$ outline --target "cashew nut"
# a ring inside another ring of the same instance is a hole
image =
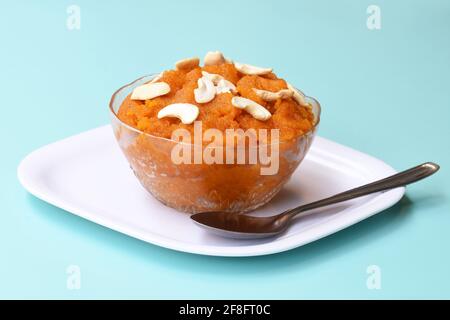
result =
[[[246,64],[238,63],[239,62],[234,62],[234,65],[237,70],[242,73],[248,75],[263,75],[271,73],[273,69],[271,68],[263,68],[250,65]]]
[[[205,103],[209,102],[214,99],[214,98],[216,94],[216,90],[213,82],[207,77],[203,76],[204,77],[199,78],[197,84],[198,82],[198,88],[194,90],[195,101],[198,103]]]
[[[237,93],[237,90],[234,84],[231,82],[225,79],[222,79],[217,83],[216,88],[216,94],[227,93],[231,92],[232,93]]]
[[[159,82],[151,83],[152,82],[136,87],[133,91],[131,97],[132,100],[143,100],[152,99],[156,97],[164,95],[170,92],[170,87],[167,83],[163,82]]]
[[[232,105],[240,109],[243,109],[250,114],[256,119],[259,120],[264,121],[268,120],[271,116],[271,113],[265,108],[252,100],[246,98],[240,97],[233,97],[231,101]]]
[[[237,89],[233,83],[227,80],[222,76],[218,74],[212,74],[205,71],[202,71],[202,75],[212,81],[216,88],[216,93],[218,94],[228,92],[237,93]]]
[[[163,76],[163,72],[160,73],[153,78],[150,82],[151,83],[155,83],[160,81]]]
[[[206,53],[204,60],[204,64],[205,66],[214,65],[218,65],[222,64],[226,62],[226,60],[222,53],[219,51],[211,51]]]
[[[197,118],[199,114],[199,108],[193,104],[185,103],[174,103],[176,104],[171,104],[165,107],[158,112],[158,119],[166,117],[174,117],[180,119],[183,124],[190,124],[194,122]]]
[[[181,60],[175,63],[176,70],[180,70],[189,71],[199,66],[199,63],[200,61],[198,57],[192,57],[194,58],[189,58]]]
[[[308,106],[310,105],[306,102],[304,94],[302,93],[290,84],[288,83],[287,85],[289,89],[293,91],[293,98],[299,105],[304,106]]]
[[[216,85],[218,84],[220,80],[224,79],[221,75],[217,74],[212,74],[205,71],[202,71],[203,78],[204,77],[205,77],[209,79],[213,82],[214,85]]]
[[[277,92],[273,92],[254,88],[253,90],[255,91],[256,95],[266,101],[275,101],[279,99],[287,99],[293,97],[294,93],[294,91],[290,89],[284,89]]]

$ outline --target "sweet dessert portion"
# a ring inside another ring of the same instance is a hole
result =
[[[165,71],[151,78],[145,78],[119,89],[112,98],[113,126],[120,145],[142,185],[158,199],[169,206],[186,212],[221,211],[242,212],[252,210],[266,203],[281,189],[305,155],[312,141],[318,121],[320,107],[316,101],[306,97],[283,79],[277,77],[271,68],[264,68],[231,61],[218,52],[208,52],[204,58],[202,67],[199,58],[190,58],[177,61],[174,69]],[[189,136],[190,140],[179,140],[180,132],[182,137]],[[193,161],[179,161],[180,157],[185,160],[191,156]],[[240,150],[246,159],[239,158]],[[256,154],[256,160],[249,159]],[[198,140],[199,132],[203,133]]]
[[[262,68],[239,63],[234,63],[225,59],[220,52],[212,52],[207,54],[204,60],[204,66],[200,67],[198,58],[192,58],[179,61],[175,65],[175,69],[164,72],[148,83],[134,89],[132,94],[123,102],[118,115],[122,121],[142,131],[159,137],[170,138],[172,133],[175,129],[182,128],[192,131],[194,126],[179,120],[175,115],[170,116],[164,108],[174,104],[182,103],[186,109],[198,109],[198,116],[191,120],[202,121],[203,130],[210,128],[215,128],[223,131],[228,128],[255,129],[265,128],[270,129],[276,128],[280,130],[280,140],[285,141],[295,138],[311,130],[314,125],[314,116],[303,95],[288,84],[285,80],[277,78],[270,68]]]

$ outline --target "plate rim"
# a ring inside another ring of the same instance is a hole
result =
[[[35,158],[57,145],[76,139],[110,129],[110,125],[106,125],[86,131],[46,145],[33,151],[22,160],[17,169],[18,180],[27,191],[37,198],[63,210],[107,228],[148,243],[176,251],[209,256],[234,257],[245,257],[267,255],[284,252],[318,240],[356,224],[396,204],[403,196],[405,192],[405,187],[396,188],[379,194],[344,215],[330,218],[334,223],[328,222],[304,231],[303,233],[265,243],[240,246],[218,246],[193,244],[165,237],[157,233],[146,233],[102,216],[72,205],[66,201],[50,195],[31,178],[28,171]],[[347,152],[351,152],[372,163],[390,174],[398,172],[383,161],[372,156],[322,137],[315,137],[331,147],[337,147]],[[303,237],[306,232],[312,234],[302,240],[297,239]],[[361,213],[355,216],[355,209]]]

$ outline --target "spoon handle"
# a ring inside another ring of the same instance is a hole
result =
[[[380,180],[355,188],[324,199],[294,208],[283,213],[282,215],[292,217],[302,212],[313,209],[338,203],[377,192],[404,186],[415,182],[425,178],[433,174],[439,170],[439,165],[431,162],[427,162],[420,165]]]

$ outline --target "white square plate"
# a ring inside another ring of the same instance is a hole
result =
[[[375,214],[391,206],[400,200],[406,189],[400,188],[368,196],[324,209],[316,210],[314,214],[299,219],[283,234],[275,238],[255,240],[236,240],[223,238],[210,234],[196,226],[190,219],[188,214],[179,212],[163,205],[146,192],[135,177],[116,143],[110,126],[104,126],[49,145],[33,152],[24,159],[18,169],[19,180],[28,191],[38,198],[79,216],[128,235],[156,245],[176,250],[198,254],[222,256],[252,256],[276,253],[298,247],[343,229]],[[257,215],[270,215],[309,202],[394,174],[395,170],[380,160],[317,136],[306,157],[283,190],[267,205],[253,213]]]

